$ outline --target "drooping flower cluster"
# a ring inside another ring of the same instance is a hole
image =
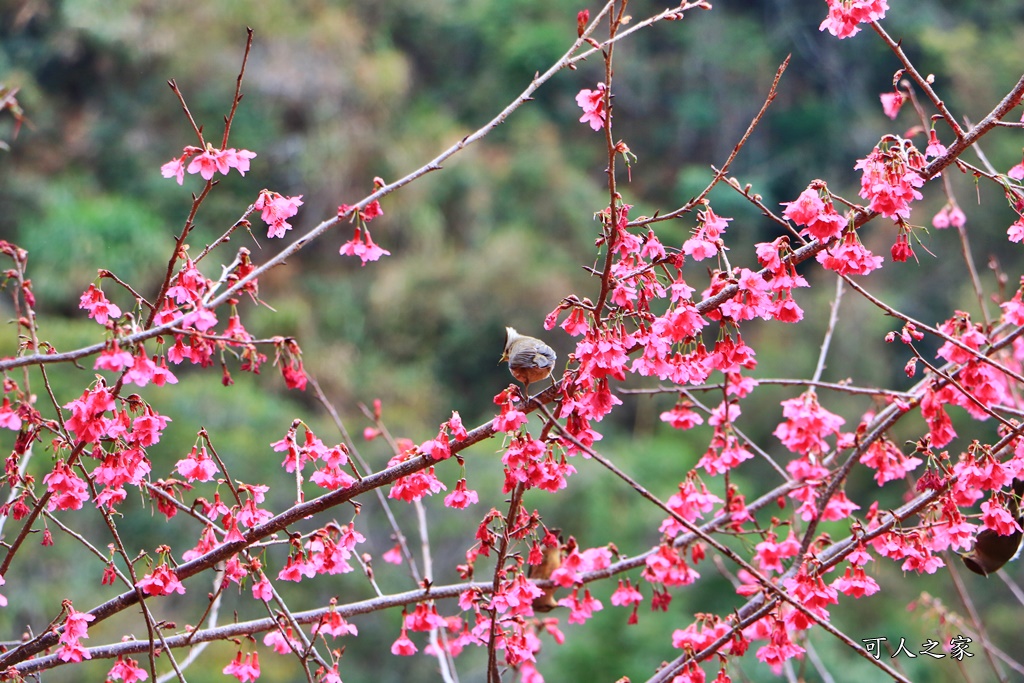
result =
[[[97,288],[94,284],[90,284],[87,290],[81,295],[79,307],[89,312],[89,318],[95,319],[98,323],[105,326],[111,321],[115,321],[122,316],[122,312],[120,308],[108,300],[100,288]]]
[[[353,238],[341,246],[340,251],[341,255],[350,255],[359,257],[363,266],[368,262],[379,260],[381,256],[390,255],[390,252],[382,248],[373,241],[369,230],[366,224],[383,214],[379,201],[374,200],[361,210],[355,213],[358,219]],[[350,217],[354,211],[354,207],[343,203],[338,209],[338,218]]]
[[[253,651],[248,653],[244,658],[242,652],[238,651],[234,660],[224,667],[222,673],[233,676],[241,683],[251,683],[257,680],[261,673],[258,652]]]
[[[854,168],[862,171],[860,196],[869,201],[868,209],[896,221],[909,218],[911,209],[911,202],[923,198],[918,189],[924,184],[924,179],[917,173],[926,166],[924,157],[911,142],[893,134],[884,137],[866,158],[858,160]]]
[[[302,195],[291,197],[284,196],[278,193],[267,190],[262,190],[252,208],[261,211],[261,219],[268,224],[268,238],[283,237],[292,226],[286,220],[295,215],[302,204]]]
[[[350,487],[357,480],[342,468],[349,466],[348,448],[343,442],[329,448],[318,438],[308,426],[303,425],[304,435],[301,443],[297,437],[299,421],[295,421],[289,429],[284,438],[270,445],[276,452],[286,452],[286,459],[281,463],[287,472],[296,474],[301,479],[301,473],[307,464],[314,464],[315,470],[309,477],[312,482],[323,488],[330,490]]]
[[[70,600],[64,600],[64,608],[67,616],[59,640],[61,646],[57,653],[59,658],[65,662],[80,662],[86,659],[91,659],[91,654],[81,645],[80,640],[89,637],[87,632],[88,624],[95,619],[94,615],[84,612],[80,612],[74,609]]]
[[[683,243],[683,253],[698,261],[715,256],[720,249],[726,249],[722,237],[731,219],[717,216],[708,204],[705,209],[698,212],[698,225],[692,237]]]
[[[134,683],[148,679],[148,672],[139,666],[137,661],[129,657],[119,655],[114,665],[109,671],[107,675],[108,680],[119,680],[125,683]]]
[[[304,578],[310,578],[317,575],[336,575],[352,572],[353,568],[349,561],[353,556],[356,545],[366,540],[362,534],[355,530],[353,522],[343,526],[332,524],[315,531],[303,545],[290,555],[278,575],[278,580],[299,582]]]
[[[185,587],[178,578],[175,572],[165,563],[161,563],[151,572],[145,575],[138,583],[138,587],[145,593],[149,595],[169,595],[176,592],[180,594],[185,594]]]
[[[874,255],[860,240],[856,232],[851,230],[846,233],[841,242],[817,253],[816,259],[823,267],[845,275],[854,274],[865,275],[881,267],[883,262],[882,257]]]
[[[792,221],[795,225],[805,228],[800,232],[823,242],[839,237],[847,226],[848,222],[847,218],[837,213],[823,182],[815,181],[799,195],[796,201],[782,204],[786,207],[783,213],[783,217]]]

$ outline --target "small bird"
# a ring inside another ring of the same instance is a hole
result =
[[[525,390],[525,398],[529,399],[529,384],[542,380],[550,376],[556,361],[556,355],[552,348],[535,338],[519,334],[513,327],[506,327],[506,341],[503,354],[498,363],[508,361],[510,372],[515,379],[524,384]]]
[[[560,529],[549,529],[543,538],[542,562],[538,565],[529,565],[527,571],[527,578],[545,580],[550,579],[552,575],[562,564],[567,548],[562,539]],[[557,586],[543,589],[543,594],[535,598],[532,603],[533,611],[544,613],[551,611],[559,605],[554,597]],[[570,545],[574,550],[575,546],[574,539],[570,538]]]
[[[975,544],[971,551],[961,554],[961,558],[967,568],[973,572],[982,576],[987,576],[999,570],[1007,563],[1017,557],[1021,549],[1022,532],[1016,531],[1007,535],[999,535],[995,531],[985,528],[977,534]]]
[[[987,528],[977,533],[974,547],[969,552],[961,554],[961,558],[967,568],[975,573],[986,577],[1002,568],[1007,563],[1017,558],[1021,551],[1021,545],[1024,533],[1016,531],[1006,535],[1001,535]],[[1009,503],[1009,511],[1016,519],[1019,526],[1024,526],[1024,515],[1019,515],[1019,502],[1024,495],[1024,479],[1014,479],[1012,483],[1013,495]]]

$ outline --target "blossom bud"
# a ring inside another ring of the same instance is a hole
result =
[[[581,38],[589,22],[590,14],[588,9],[584,9],[579,12],[577,16],[577,22],[578,36]]]

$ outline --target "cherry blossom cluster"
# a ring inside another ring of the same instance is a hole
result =
[[[606,94],[607,86],[603,83],[598,83],[594,90],[584,89],[576,95],[576,101],[583,111],[583,115],[579,122],[588,123],[594,131],[602,130],[608,118],[608,109],[606,103]]]
[[[302,204],[301,196],[288,197],[265,189],[260,194],[253,206],[255,210],[261,211],[261,218],[268,226],[268,238],[283,237],[292,226],[286,220],[295,215]]]
[[[546,319],[549,330],[568,312],[560,327],[579,340],[560,388],[563,418],[591,444],[601,437],[592,428],[618,400],[608,386],[631,373],[671,380],[680,385],[704,383],[715,370],[723,373],[725,401],[708,411],[707,423],[714,428],[709,448],[698,464],[712,477],[728,472],[753,456],[732,426],[741,414],[740,402],[758,383],[743,374],[757,366],[753,351],[742,342],[740,323],[755,318],[797,323],[803,314],[791,295],[792,289],[808,285],[793,267],[793,252],[786,237],[756,245],[761,272],[721,264],[727,247],[723,238],[729,219],[721,218],[704,202],[691,237],[678,248],[663,246],[653,231],[637,235],[629,227],[647,224],[643,217],[629,221],[630,205],[618,199],[599,214],[608,262],[600,303],[569,297]],[[844,275],[866,275],[884,264],[862,244],[857,230],[869,211],[894,220],[899,230],[891,254],[894,263],[912,258],[910,206],[921,197],[926,159],[938,159],[949,153],[932,126],[924,155],[910,141],[890,134],[854,167],[862,172],[860,196],[869,202],[840,213],[824,181],[814,181],[794,202],[785,202],[782,216],[820,245],[815,251],[819,264]],[[993,407],[1012,402],[1005,385],[1023,355],[1015,352],[1010,375],[983,355],[994,342],[960,313],[937,329],[946,340],[936,356],[948,365],[951,381],[936,373],[923,387],[921,409],[931,432],[917,455],[908,455],[882,435],[864,444],[858,462],[872,469],[878,485],[901,480],[927,462],[924,482],[937,473],[959,482],[947,456],[931,451],[956,437],[945,406],[958,405],[978,419],[990,418]],[[782,403],[784,418],[774,433],[796,457],[785,468],[795,485],[788,494],[796,503],[796,515],[804,521],[848,519],[858,506],[832,485],[834,472],[823,463],[835,453],[857,447],[859,436],[877,416],[868,412],[855,433],[841,431],[844,420],[821,406],[813,389]],[[829,616],[825,606],[837,603],[837,592],[856,597],[873,594],[879,587],[862,569],[871,557],[861,545],[842,576],[826,586],[821,573],[806,566],[780,584],[805,609],[783,608],[742,631],[745,641],[733,641],[740,654],[751,640],[768,639],[756,656],[775,668],[803,651],[793,640],[793,633]],[[943,563],[935,553],[947,548],[966,548],[972,533],[959,507],[978,499],[936,503],[921,529],[880,533],[870,545],[881,555],[903,561],[903,569],[930,573]],[[743,509],[742,496],[729,486],[726,501],[710,495],[692,471],[668,504],[678,518],[692,524],[702,514],[729,515],[737,532],[755,520]],[[693,575],[670,540],[690,529],[671,517],[660,527],[667,539],[649,559],[643,577],[656,584],[684,585]],[[841,38],[856,34],[860,24],[879,20],[888,9],[885,2],[836,2],[829,2],[830,15],[821,26]],[[993,496],[982,505],[982,523],[1001,535],[1019,531],[1014,509],[998,491],[1007,487],[1023,463],[1016,457],[1009,473],[990,483]],[[700,308],[682,274],[686,256],[698,261],[717,257],[721,265],[702,294],[702,304],[729,288],[733,294],[709,308]],[[800,547],[790,529],[786,544],[778,545],[774,531],[768,531],[758,553],[762,572],[783,572],[782,559],[796,556]],[[583,91],[576,97],[586,123],[596,130],[610,124],[602,110],[607,84]],[[505,451],[506,477],[512,463],[537,462],[546,448],[542,442],[515,437]],[[678,404],[660,417],[678,429],[693,429],[705,421],[681,392]],[[518,434],[527,417],[504,396],[494,429]],[[964,214],[952,199],[934,220],[936,227],[964,225]],[[1020,291],[1002,307],[1012,316],[1023,319]],[[898,92],[881,100],[894,119],[904,98]],[[709,323],[718,321],[718,339],[710,353],[705,344]],[[537,486],[543,479],[520,475],[505,484]],[[876,507],[864,515],[869,529],[880,522]],[[677,646],[699,653],[701,644],[681,639]],[[673,569],[667,574],[653,572],[659,559]],[[927,542],[932,535],[949,535],[949,542]],[[725,622],[714,622],[714,638],[721,634]],[[921,338],[911,325],[908,345]],[[747,592],[764,590],[757,581],[752,581]],[[1007,177],[1024,176],[1015,166]]]
[[[889,8],[887,0],[826,0],[828,5],[828,15],[819,27],[822,31],[827,30],[834,36],[841,39],[850,37],[857,34],[861,29],[860,24],[874,22],[882,19]]]
[[[185,147],[181,156],[171,160],[161,167],[161,172],[164,178],[174,178],[178,184],[182,186],[185,173],[198,174],[205,180],[210,181],[217,172],[226,176],[233,167],[244,177],[249,170],[251,159],[255,158],[256,154],[248,150],[231,148],[225,149],[216,149],[208,142],[205,148],[190,146]]]
[[[238,313],[230,315],[223,333],[213,332],[219,321],[216,311],[206,305],[206,298],[213,290],[214,284],[200,272],[193,261],[185,255],[181,269],[176,273],[164,294],[164,302],[152,317],[152,325],[175,325],[174,342],[162,355],[151,358],[142,344],[137,345],[135,353],[122,349],[116,335],[97,359],[93,367],[123,374],[123,381],[142,387],[151,382],[158,386],[177,383],[177,379],[167,366],[167,360],[176,365],[186,360],[195,365],[207,367],[213,364],[215,353],[228,351],[239,357],[241,370],[257,374],[267,358],[258,348],[253,337],[245,328]],[[80,298],[80,308],[87,310],[90,318],[118,333],[130,333],[138,323],[133,314],[127,314],[107,299],[102,289],[92,283]],[[301,359],[301,351],[294,339],[275,338],[273,342],[278,352],[275,359],[289,388],[305,389],[306,378]],[[234,267],[227,275],[227,281],[236,282],[246,277],[254,268],[247,251],[243,249]],[[241,289],[255,300],[258,293],[258,282],[253,278]],[[226,364],[222,363],[223,381],[226,386],[233,381]]]
[[[944,566],[943,551],[971,551],[986,534],[1020,541],[1024,442],[1014,421],[1024,369],[1024,278],[992,322],[979,323],[960,310],[932,328],[886,308],[903,328],[884,337],[906,353],[907,392],[874,392],[875,404],[855,420],[830,411],[816,377],[781,402],[771,445],[752,443],[740,424],[767,379],[754,377],[758,354],[743,338],[755,324],[800,323],[805,314],[792,293],[809,285],[797,266],[805,260],[845,277],[868,275],[885,264],[861,242],[876,215],[895,224],[892,262],[914,259],[911,211],[951,154],[937,132],[942,115],[901,135],[888,134],[857,164],[863,206],[844,199],[816,179],[778,212],[739,190],[781,228],[776,238],[740,249],[742,226],[714,211],[708,198],[725,171],[696,199],[666,216],[635,216],[609,164],[609,205],[594,213],[597,253],[591,297],[568,296],[544,319],[547,330],[559,327],[575,342],[567,363],[554,374],[553,387],[531,401],[513,384],[494,396],[495,415],[470,433],[456,411],[426,440],[390,436],[376,401],[363,438],[390,448],[385,468],[369,475],[390,486],[386,500],[419,504],[438,493],[451,511],[474,510],[488,492],[507,501],[507,508],[486,507],[465,545],[455,606],[432,593],[433,577],[419,578],[419,597],[406,597],[392,655],[455,658],[468,646],[486,648],[493,681],[499,659],[525,682],[542,683],[536,659],[546,641],[566,642],[562,624],[583,625],[606,607],[591,581],[617,577],[609,600],[627,625],[638,624],[641,604],[667,613],[676,589],[699,581],[711,553],[735,563],[736,595],[747,604],[727,615],[699,614],[683,620],[664,643],[682,652],[670,675],[680,683],[706,680],[700,662],[718,655],[718,683],[730,681],[729,660],[749,652],[777,673],[804,653],[806,631],[831,620],[835,606],[882,590],[872,574],[882,557],[909,573],[932,574]],[[170,419],[124,388],[171,387],[179,381],[170,366],[221,366],[224,385],[232,384],[226,358],[235,357],[242,371],[259,373],[269,343],[287,388],[305,389],[308,380],[298,342],[290,338],[256,339],[241,322],[242,295],[261,305],[257,276],[263,272],[243,247],[217,282],[203,275],[186,245],[191,225],[182,230],[157,296],[150,302],[105,270],[78,300],[105,335],[92,369],[106,372],[69,403],[52,402],[60,419],[43,418],[28,387],[5,375],[0,427],[18,433],[4,472],[12,493],[0,512],[25,526],[9,547],[8,560],[42,515],[41,546],[54,544],[46,516],[91,508],[113,527],[135,488],[169,521],[180,514],[198,522],[195,545],[181,552],[161,544],[133,558],[115,542],[104,556],[101,585],[124,584],[120,602],[153,601],[186,594],[186,581],[198,571],[216,567],[218,592],[230,587],[273,613],[272,627],[253,628],[268,651],[301,660],[311,681],[340,683],[343,652],[332,639],[360,633],[336,598],[312,615],[291,612],[274,585],[360,572],[374,582],[366,536],[356,528],[357,496],[369,487],[353,442],[328,445],[300,418],[269,449],[280,454],[295,507],[276,513],[267,502],[270,484],[238,482],[204,429],[164,478],[154,478],[148,450],[159,443]],[[635,482],[632,487],[661,510],[647,548],[630,558],[611,543],[585,548],[524,503],[569,488],[578,468],[602,466],[627,480],[597,449],[600,423],[622,403],[621,386],[656,377],[672,402],[659,419],[700,444],[663,503]],[[46,633],[1,655],[19,663],[51,647],[63,662],[83,662],[94,655],[80,643],[97,617],[66,602]],[[590,13],[577,14],[577,37],[606,57],[605,81],[577,93],[581,123],[606,134],[609,158],[636,159],[623,141],[612,143],[612,52],[588,35]],[[375,177],[373,194],[354,205],[342,204],[324,227],[348,221],[355,233],[339,250],[366,264],[390,253],[374,243],[367,224],[384,214],[379,199],[395,188]],[[244,177],[255,153],[226,146],[190,146],[160,170],[181,185],[187,172],[208,181],[235,168]],[[821,30],[845,39],[885,17],[886,0],[830,0]],[[501,492],[470,489],[462,450],[486,436],[500,439]],[[258,210],[271,238],[286,235],[303,199],[264,189],[231,231]],[[919,505],[900,515],[845,493],[852,468],[861,468],[869,487],[905,487]],[[19,331],[36,332],[24,251],[0,241],[0,253],[11,258]],[[1007,233],[1013,243],[1024,238],[1024,161],[1003,174],[976,172],[1000,186],[1018,217]],[[755,502],[740,481],[756,457],[775,467],[779,486]],[[261,677],[260,651],[238,640],[236,654],[221,671],[244,683]],[[956,412],[994,425],[995,439],[950,452],[957,435]],[[351,501],[354,519],[291,526],[324,511],[308,512],[310,490],[325,507]],[[55,455],[38,484],[23,466],[45,434]],[[144,681],[150,674],[122,651],[107,675],[109,680]],[[884,114],[895,120],[914,93],[894,78],[894,90],[880,96]],[[905,415],[919,413],[924,422],[918,439],[901,445],[888,430]],[[964,228],[967,219],[949,190],[932,226]],[[394,545],[380,558],[389,564],[415,563],[396,525]],[[123,286],[135,303],[123,308],[107,298],[100,281],[109,278]],[[666,219],[682,226],[685,239],[667,239],[655,229]],[[791,512],[786,519],[757,513],[772,503]],[[264,530],[292,514],[279,539]],[[746,557],[719,540],[742,539]],[[627,20],[612,13],[611,34]],[[924,339],[938,339],[937,350],[923,351]],[[928,134],[923,155],[912,138]],[[440,478],[448,470],[456,482],[451,489]],[[490,582],[470,583],[485,572]],[[850,535],[833,541],[836,528]]]

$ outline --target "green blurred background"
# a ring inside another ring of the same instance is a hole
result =
[[[487,121],[563,53],[575,36],[576,3],[554,0],[396,2],[188,2],[181,0],[0,0],[0,82],[16,87],[29,120],[13,141],[7,117],[0,128],[12,151],[0,155],[0,237],[28,249],[43,337],[61,351],[99,340],[99,328],[77,308],[78,298],[102,266],[151,295],[200,181],[188,176],[184,188],[160,176],[159,166],[196,141],[166,81],[175,78],[208,138],[219,141],[249,25],[256,36],[230,144],[258,152],[247,177],[225,177],[204,205],[191,241],[193,254],[226,230],[263,187],[305,199],[288,242],[370,191],[373,176],[400,178]],[[563,71],[489,136],[423,179],[385,199],[373,238],[393,254],[365,267],[337,252],[349,231],[328,235],[261,280],[261,295],[277,312],[243,303],[242,320],[257,336],[295,335],[306,363],[355,435],[367,424],[357,405],[380,398],[390,430],[422,442],[456,409],[471,426],[493,415],[492,397],[511,380],[497,361],[506,324],[540,336],[543,318],[565,295],[594,296],[598,286],[582,269],[594,261],[595,213],[606,203],[603,138],[580,123],[574,94],[604,78],[600,59],[592,58],[574,71]],[[894,124],[884,117],[878,100],[900,65],[871,31],[841,42],[817,30],[826,8],[820,0],[732,1],[650,29],[616,46],[614,131],[638,156],[631,182],[619,186],[635,215],[672,210],[700,191],[758,111],[779,62],[793,54],[777,100],[731,169],[771,206],[793,199],[815,177],[852,199],[859,188],[853,166],[887,132],[903,133],[917,123],[907,109]],[[311,395],[287,391],[269,364],[258,378],[234,371],[235,387],[221,388],[219,373],[178,368],[179,386],[141,392],[173,421],[152,455],[155,476],[166,476],[205,426],[237,479],[272,482],[271,508],[284,509],[295,495],[268,444],[281,438],[294,417],[303,417],[329,443],[339,439]],[[1017,1],[896,3],[884,22],[958,115],[979,120],[1019,77],[1024,11]],[[595,589],[606,608],[559,647],[547,640],[539,661],[548,681],[645,679],[658,662],[674,657],[668,637],[700,611],[727,613],[741,603],[726,580],[706,561],[695,588],[678,591],[667,615],[641,610],[639,626],[626,627],[627,612],[609,605],[610,585]],[[628,555],[656,543],[658,514],[590,462],[575,462],[580,471],[561,495],[533,494],[525,502],[586,546],[613,541]],[[98,563],[81,560],[82,548],[56,532],[56,547],[24,549],[6,577],[10,606],[0,612],[3,639],[46,627],[66,595],[84,610],[101,594]],[[706,447],[708,432],[678,434],[657,420],[675,396],[633,397],[603,425],[602,451],[666,499]],[[832,616],[853,637],[946,641],[958,631],[917,599],[926,591],[963,615],[948,573],[904,577],[888,562],[873,569],[885,592],[843,605]],[[960,308],[982,320],[953,231],[930,231],[916,263],[890,265],[864,282],[904,312],[933,324]],[[904,351],[881,341],[894,324],[867,304],[847,295],[824,379],[904,387]],[[743,338],[758,351],[757,377],[807,377],[815,365],[834,279],[810,263],[803,272],[816,287],[795,294],[809,318],[799,326],[749,324]],[[975,263],[991,292],[1004,271],[1012,294],[1022,262],[1004,232],[1013,218],[999,192],[951,172],[956,195],[966,213]],[[495,442],[471,449],[466,474],[483,499],[477,510],[458,513],[429,500],[438,583],[450,582],[478,518],[491,506],[503,507]],[[349,642],[341,673],[345,681],[437,681],[431,660],[387,655],[399,625],[395,613],[354,619],[362,637]],[[995,643],[1011,654],[1024,655],[1018,632],[1020,608],[1002,581],[966,575],[964,579]],[[710,198],[717,213],[734,218],[726,238],[733,265],[754,266],[752,243],[776,238],[778,229],[730,189],[717,188]],[[153,550],[155,538],[190,548],[200,529],[180,520],[168,525],[130,497],[120,527],[129,550]],[[793,389],[764,387],[747,400],[739,427],[779,458],[786,456],[771,434]],[[410,589],[407,574],[378,560],[391,543],[377,501],[366,499],[359,522],[385,591]],[[351,575],[283,587],[295,607],[371,596],[365,579]],[[876,671],[831,638],[815,632],[810,643],[838,680],[879,680]],[[1000,172],[1020,161],[1020,131],[995,131],[981,146]],[[242,243],[259,263],[280,248],[256,228],[256,243],[241,236],[202,266],[214,278]],[[896,659],[914,681],[962,680],[955,662]],[[68,366],[51,370],[61,404],[77,396],[95,373]],[[218,681],[234,649],[222,646],[187,673],[189,681]],[[264,680],[303,681],[290,658],[263,653]],[[823,393],[823,405],[845,416],[850,429],[871,403]],[[91,646],[144,627],[127,615],[95,629]],[[774,475],[758,461],[737,472],[734,481],[754,492]],[[849,481],[848,495],[865,504],[879,495],[869,473],[859,472]],[[886,256],[896,232],[878,222],[863,234],[868,247]],[[55,671],[48,680],[101,679],[109,662]],[[695,222],[691,217],[658,227],[663,243],[679,246]],[[159,615],[184,621],[198,614],[185,598],[160,602]],[[927,225],[944,200],[933,184],[912,221]],[[460,659],[461,680],[482,680],[482,651]],[[955,415],[961,446],[992,431]],[[105,549],[100,519],[66,518]],[[242,618],[261,616],[247,591],[227,602]],[[992,680],[977,646],[965,669],[973,680]],[[573,340],[557,329],[543,335],[565,359]],[[382,443],[360,444],[375,468],[390,457]],[[742,674],[754,682],[772,678],[765,667],[746,661]],[[637,21],[663,7],[640,0],[629,9]],[[104,291],[125,309],[132,301],[108,281]],[[896,481],[881,498],[896,506],[905,492]],[[455,464],[438,469],[450,489],[460,474]],[[917,421],[893,435],[895,442],[920,435]],[[396,512],[410,534],[414,516],[403,504]],[[12,325],[1,350],[13,355],[16,342]],[[706,284],[703,268],[693,267],[690,284]],[[48,471],[48,454],[38,453],[37,477]],[[188,590],[201,598],[209,588],[194,579]],[[823,680],[806,662],[805,680]],[[1019,563],[1005,573],[1021,578]]]

